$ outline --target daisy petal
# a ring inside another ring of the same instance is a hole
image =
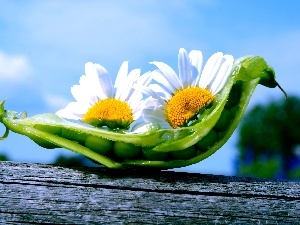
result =
[[[95,68],[97,72],[98,76],[98,79],[100,83],[103,94],[107,97],[105,98],[112,98],[114,95],[114,89],[112,83],[112,82],[106,69],[102,66],[98,64],[95,64]]]
[[[140,74],[140,69],[133,69],[128,75],[127,79],[123,81],[123,87],[121,89],[119,88],[120,91],[122,91],[119,97],[120,100],[128,100],[130,97],[134,92],[133,86],[136,82]]]
[[[89,62],[85,64],[85,73],[86,77],[89,82],[89,84],[96,88],[100,88],[100,84],[98,78],[98,74],[95,67],[95,64],[91,62]]]
[[[122,91],[124,87],[124,82],[126,82],[128,73],[128,61],[124,61],[126,62],[123,62],[120,68],[116,78],[114,88],[115,86],[116,91],[115,98],[118,99],[119,99],[122,93]]]
[[[133,112],[133,116],[134,120],[138,120],[136,119],[140,118],[141,115],[143,110],[144,110],[144,104],[139,104],[139,106],[137,106]]]
[[[189,56],[191,64],[192,80],[193,78],[192,86],[196,86],[199,82],[201,74],[203,60],[203,56],[201,51],[196,50],[192,50],[189,54]]]
[[[232,69],[234,59],[233,56],[229,55],[225,55],[224,57],[225,61],[222,65],[210,89],[213,94],[215,94],[219,92],[224,86],[229,76]]]
[[[74,98],[78,101],[89,102],[87,103],[93,104],[97,102],[98,102],[99,99],[92,90],[91,87],[90,81],[88,79],[85,75],[80,76],[79,85],[73,85],[71,88],[71,92]]]
[[[221,63],[223,55],[223,53],[219,52],[217,52],[210,57],[205,65],[200,78],[199,85],[200,87],[205,88],[209,85],[216,75],[217,72]]]
[[[139,77],[137,81],[137,84],[145,86],[148,86],[152,80],[153,79],[152,74],[152,72],[148,72],[144,74]]]
[[[71,88],[71,93],[77,102],[86,101],[90,102],[92,100],[90,99],[89,98],[89,97],[88,93],[84,92],[83,87],[79,85],[73,85]]]
[[[143,121],[144,122],[140,122],[136,123],[133,127],[132,125],[131,132],[136,133],[143,133],[149,131],[149,130],[151,127],[151,125],[147,123],[146,123]]]
[[[173,92],[181,88],[181,83],[177,75],[173,69],[169,66],[166,64],[162,62],[158,62],[154,61],[154,62],[150,63],[156,65],[161,72],[161,77],[163,77],[165,81],[166,80],[169,85],[168,86],[172,87],[172,90],[169,90]],[[158,80],[155,81],[159,82]],[[166,86],[165,84],[162,85]],[[154,79],[156,78],[154,77],[153,77]],[[157,76],[156,77],[157,79]]]
[[[151,96],[157,100],[160,105],[165,104],[165,102],[163,98],[154,91],[151,89],[147,87],[146,86],[143,90],[143,94],[144,93],[147,95]]]
[[[171,94],[164,89],[164,88],[157,84],[150,84],[149,87],[151,89],[155,92],[158,93],[162,93],[164,97],[164,99],[169,99],[171,98]]]
[[[142,115],[143,118],[145,122],[156,124],[159,124],[161,128],[163,128],[170,129],[171,127],[165,119],[165,115],[164,108],[162,107],[159,108],[154,110],[152,109],[144,109]]]
[[[181,82],[181,86],[184,88],[188,87],[191,83],[192,74],[191,73],[191,65],[190,60],[188,54],[185,49],[181,48],[179,51],[178,58],[178,60],[179,78]]]
[[[133,112],[135,108],[139,107],[139,105],[140,105],[143,98],[143,97],[142,93],[136,90],[135,90],[133,94],[131,96],[127,101],[127,102],[131,107],[133,110]]]
[[[70,102],[65,108],[60,110],[56,112],[56,116],[57,115],[64,118],[69,119],[73,119],[77,120],[81,119],[85,112],[88,110],[89,106],[85,104],[76,102]]]
[[[105,93],[103,93],[101,85],[99,81],[98,74],[94,63],[89,62],[85,64],[85,70],[87,83],[88,83],[88,87],[86,87],[90,90],[89,92],[93,93],[94,96],[99,98],[101,99],[105,99],[106,97]]]
[[[160,106],[157,102],[157,99],[151,98],[153,97],[148,97],[144,102],[143,100],[143,104],[142,108],[139,109],[141,110],[134,112],[137,114],[139,114],[139,116],[142,116],[142,120],[146,121],[145,120],[144,116],[145,114],[147,118],[148,113],[145,111],[149,110],[147,111],[152,112],[155,110]],[[145,113],[146,112],[146,115]]]
[[[156,71],[152,71],[152,75],[153,79],[154,80],[161,84],[165,89],[169,91],[169,93],[173,93],[176,92],[177,88],[174,87],[167,78],[165,78],[160,70],[154,70]]]

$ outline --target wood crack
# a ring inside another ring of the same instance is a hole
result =
[[[280,195],[255,194],[245,193],[231,193],[215,192],[213,191],[209,192],[193,191],[189,190],[171,189],[152,189],[142,188],[123,186],[106,185],[100,184],[77,183],[67,182],[55,182],[49,180],[40,182],[33,181],[35,182],[12,182],[2,181],[1,183],[9,185],[10,184],[22,185],[45,186],[57,187],[72,188],[84,187],[95,188],[100,189],[98,188],[113,190],[122,190],[138,192],[159,193],[165,193],[183,195],[209,196],[224,197],[249,198],[274,199],[280,200],[291,201],[300,201],[300,197],[296,197]]]

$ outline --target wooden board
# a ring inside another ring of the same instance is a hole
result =
[[[111,170],[104,168],[68,168],[50,165],[7,162],[0,162],[0,224],[41,224],[45,223],[52,224],[300,224],[300,183],[283,181],[196,174],[141,169],[137,170]]]

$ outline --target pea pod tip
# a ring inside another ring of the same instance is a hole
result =
[[[277,81],[274,81],[277,83],[277,87],[282,91],[285,97],[286,100],[288,97],[288,96],[285,90],[281,87]]]

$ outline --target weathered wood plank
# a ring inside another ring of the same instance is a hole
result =
[[[300,208],[300,183],[232,177],[197,174],[179,173],[163,171],[152,171],[144,169],[136,170],[111,170],[104,168],[67,168],[49,165],[16,163],[12,162],[0,162],[0,224],[34,223],[39,224],[45,223],[66,224],[129,224],[133,223],[154,224],[265,224],[297,224],[300,220],[299,212]]]

